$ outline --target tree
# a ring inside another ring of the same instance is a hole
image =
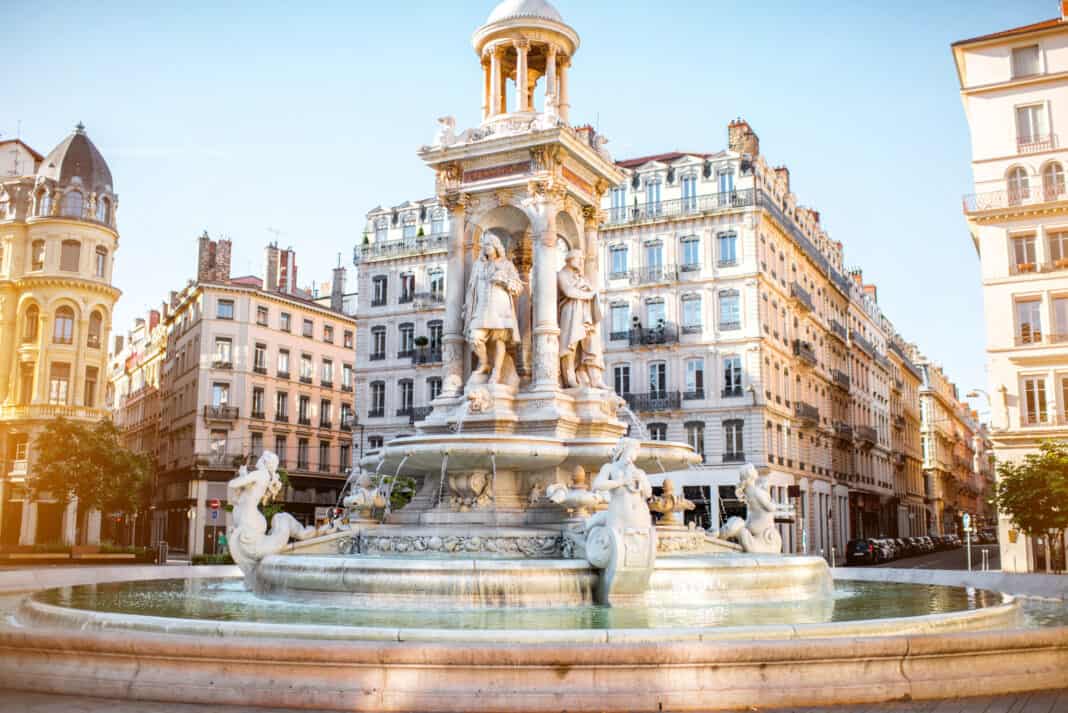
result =
[[[1020,462],[1001,461],[996,468],[998,476],[991,502],[1002,512],[1008,515],[1016,528],[1031,536],[1044,536],[1052,532],[1061,532],[1068,528],[1068,442],[1058,441],[1045,441],[1040,446],[1040,452],[1028,455]]]
[[[57,418],[48,424],[34,442],[35,460],[31,488],[35,495],[46,492],[65,503],[76,497],[80,507],[133,515],[145,510],[149,504],[155,464],[150,456],[132,451],[120,445],[118,430],[110,420],[88,424]]]

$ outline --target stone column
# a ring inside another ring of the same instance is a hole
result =
[[[501,94],[502,82],[502,76],[501,57],[497,47],[490,48],[490,107],[489,116],[493,116],[500,112],[500,108],[502,100]]]
[[[17,361],[16,349],[19,343],[18,324],[16,309],[16,301],[11,297],[0,299],[0,333],[8,347],[0,351],[0,395],[6,403],[13,403],[11,384],[12,364]]]
[[[63,513],[61,521],[61,534],[64,544],[71,545],[77,544],[77,523],[78,503],[77,498],[72,498],[68,503]]]
[[[604,276],[600,266],[599,226],[602,216],[598,206],[587,206],[583,208],[584,224],[584,243],[582,247],[584,255],[584,267],[586,280],[598,294],[598,299],[603,298],[604,282]],[[596,338],[601,339],[604,332],[603,325],[605,320],[610,319],[610,312],[607,305],[603,305],[602,314],[602,322],[596,326]]]
[[[546,97],[555,94],[556,88],[556,48],[550,45],[548,52],[546,70]]]
[[[499,46],[496,51],[498,56],[499,72],[499,85],[497,89],[499,101],[498,114],[504,114],[508,113],[507,75],[504,70],[503,63],[507,49],[503,46]]]
[[[516,85],[516,110],[521,113],[529,111],[527,84],[528,74],[528,52],[530,45],[529,41],[525,40],[516,40],[514,44],[517,54]]]
[[[482,99],[482,117],[483,121],[489,118],[491,110],[491,68],[492,60],[483,53],[481,63],[483,74]]]
[[[456,194],[441,197],[440,202],[449,211],[450,225],[446,286],[446,309],[443,327],[443,383],[442,396],[457,396],[463,388],[465,341],[463,334],[463,315],[465,284],[464,253],[464,237],[466,218],[466,196]]]
[[[561,119],[566,123],[568,122],[569,108],[568,83],[568,69],[570,65],[570,58],[562,58],[559,69],[559,85],[558,112]]]
[[[559,385],[559,331],[557,308],[557,263],[556,244],[557,238],[556,215],[560,208],[559,199],[544,194],[538,197],[537,206],[540,220],[534,231],[535,239],[533,261],[532,300],[534,309],[533,318],[533,356],[534,390],[556,390]]]

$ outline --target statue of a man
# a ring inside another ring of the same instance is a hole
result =
[[[478,359],[478,367],[472,374],[472,380],[479,384],[484,378],[491,384],[507,378],[504,372],[508,347],[519,344],[520,340],[515,302],[523,287],[515,266],[507,259],[503,246],[497,237],[488,233],[483,236],[480,259],[474,264],[467,288],[464,307],[466,319],[465,337]]]
[[[584,384],[599,389],[606,388],[602,376],[604,368],[603,349],[597,327],[602,318],[599,296],[584,276],[584,255],[580,249],[567,252],[564,267],[557,273],[559,310],[558,319],[560,329],[559,346],[562,376],[565,387],[573,388]]]

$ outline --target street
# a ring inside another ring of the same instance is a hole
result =
[[[967,562],[966,547],[940,551],[917,556],[901,558],[874,566],[907,569],[950,569],[963,570],[967,569]],[[989,552],[988,569],[993,570],[1000,569],[999,551],[997,544],[977,545],[972,545],[972,570],[979,570],[982,566],[982,550]]]

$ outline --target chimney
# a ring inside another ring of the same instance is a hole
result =
[[[1068,0],[1062,0],[1061,5],[1062,21],[1068,22]]]
[[[266,291],[277,291],[278,287],[278,257],[279,251],[277,247],[277,243],[271,243],[265,248],[264,263],[263,288]]]
[[[865,294],[871,297],[873,301],[877,303],[877,289],[876,285],[872,284],[863,284],[863,290]]]
[[[785,184],[785,192],[790,193],[790,170],[785,166],[780,166],[773,169],[775,173]]]
[[[850,270],[850,275],[857,286],[863,286],[863,277],[862,270],[858,269]]]
[[[177,291],[173,290],[169,292],[169,303],[172,310],[177,308],[179,304],[179,299]]]
[[[810,212],[816,224],[820,224],[821,215],[819,211],[810,208]]]
[[[149,332],[159,325],[161,316],[159,311],[155,310],[151,310],[149,313],[149,319],[148,326]]]
[[[755,156],[759,154],[759,139],[745,120],[738,118],[728,124],[728,148],[734,152]]]
[[[346,273],[346,268],[341,265],[333,269],[333,277],[331,286],[330,305],[330,309],[337,312],[343,312],[343,301]]]
[[[278,252],[277,287],[278,291],[288,294],[295,294],[297,290],[297,269],[295,257],[295,251],[290,247],[286,249]]]
[[[212,241],[206,231],[198,239],[197,282],[228,282],[230,278],[231,246],[231,241],[227,240]]]

